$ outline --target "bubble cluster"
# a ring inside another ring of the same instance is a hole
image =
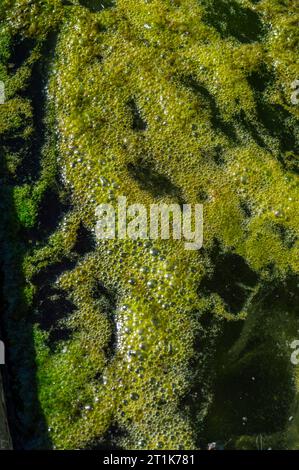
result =
[[[216,239],[221,251],[235,251],[263,280],[273,275],[280,279],[298,270],[298,240],[289,246],[272,227],[279,221],[288,231],[298,231],[298,177],[294,171],[286,171],[282,163],[287,150],[282,146],[285,136],[273,131],[262,110],[282,108],[287,115],[287,129],[295,126],[299,110],[286,103],[289,85],[297,72],[291,44],[296,36],[290,14],[269,0],[253,4],[245,0],[238,3],[243,12],[251,11],[265,27],[264,37],[239,37],[234,30],[223,30],[220,17],[213,19],[206,4],[197,0],[149,1],[117,0],[115,6],[95,12],[76,4],[65,8],[58,0],[52,3],[51,20],[47,19],[51,2],[33,2],[17,0],[8,19],[12,29],[21,31],[23,35],[40,39],[58,24],[60,28],[48,86],[49,101],[55,108],[59,170],[65,186],[71,194],[72,207],[46,245],[25,260],[24,269],[31,278],[45,265],[68,255],[76,264],[59,274],[54,283],[75,303],[76,309],[65,321],[73,334],[53,351],[47,349],[45,340],[37,329],[36,338],[39,361],[40,401],[56,448],[79,448],[105,436],[114,422],[126,431],[118,442],[126,448],[155,449],[191,449],[197,446],[197,432],[192,421],[201,423],[211,400],[209,382],[201,385],[205,391],[195,421],[183,403],[192,388],[194,376],[206,366],[211,345],[198,356],[195,349],[199,327],[198,312],[209,312],[225,321],[235,320],[224,299],[216,292],[199,291],[199,285],[212,269],[210,256]],[[93,248],[83,256],[74,254],[80,223],[94,236],[95,211],[98,204],[116,201],[119,196],[127,196],[128,204],[141,203],[148,207],[155,202],[197,203],[204,199],[204,252],[187,252],[182,241],[109,240],[95,242]],[[254,85],[264,67],[272,72],[269,83]],[[246,319],[246,309],[238,311],[238,319]],[[243,427],[248,426],[244,416]]]

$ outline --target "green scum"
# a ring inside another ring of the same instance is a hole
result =
[[[38,305],[35,311],[34,332],[39,400],[53,446],[59,449],[92,447],[106,444],[139,449],[193,449],[199,447],[211,413],[215,393],[214,359],[217,355],[217,343],[228,323],[245,325],[231,361],[235,361],[247,344],[247,335],[255,335],[255,312],[260,309],[260,295],[271,286],[282,285],[298,273],[298,108],[291,103],[291,83],[299,76],[296,49],[298,45],[298,9],[295,1],[157,0],[119,0],[115,2],[6,0],[6,20],[11,35],[19,35],[36,43],[30,57],[10,79],[11,87],[18,76],[30,74],[30,59],[33,64],[50,34],[56,34],[53,56],[48,68],[46,124],[54,136],[42,153],[42,167],[37,182],[14,188],[14,199],[20,224],[30,228],[38,222],[37,207],[58,173],[71,201],[58,226],[46,240],[25,253],[23,263],[27,299],[35,295],[41,287],[36,280],[41,273],[65,259],[74,261],[51,279],[51,291],[63,292],[73,306],[55,326],[62,335],[51,345],[51,328],[44,329]],[[181,241],[121,240],[95,241],[96,207],[102,203],[114,203],[119,196],[126,196],[129,204],[178,203],[204,203],[204,250],[186,251]],[[241,261],[254,280],[240,279],[243,302],[233,309],[226,294],[231,278],[229,265],[223,294],[209,282],[222,256],[231,256]],[[93,238],[89,250],[77,250],[81,231]],[[286,341],[292,337],[292,328],[284,327],[279,311],[273,321],[285,331]],[[235,447],[242,447],[246,434],[235,428]],[[7,117],[2,126],[14,129],[17,117]],[[270,435],[288,426],[285,422],[268,431]],[[215,418],[222,426],[221,413],[217,407]],[[295,395],[290,394],[289,407],[293,406]],[[258,425],[248,433],[255,435],[259,432]],[[282,355],[287,357],[288,349],[282,346]],[[206,327],[203,321],[205,316],[211,319]],[[9,106],[19,99],[12,97]]]

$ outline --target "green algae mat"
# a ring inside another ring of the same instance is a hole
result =
[[[68,0],[0,0],[0,82],[4,85],[5,97],[0,105],[0,238],[1,324],[5,335],[8,416],[15,449],[207,449],[211,442],[224,449],[299,449],[299,353],[298,247],[299,97],[299,6],[297,0]],[[100,241],[96,236],[96,208],[101,204],[113,204],[121,197],[148,208],[153,204],[202,204],[204,213],[204,240],[200,250],[186,250],[183,240],[115,238]]]

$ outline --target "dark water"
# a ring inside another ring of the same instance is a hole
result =
[[[96,12],[108,7],[112,7],[114,4],[115,3],[114,0],[79,0],[80,5],[81,5],[87,8],[91,11]]]

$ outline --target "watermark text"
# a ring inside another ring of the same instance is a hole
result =
[[[96,225],[96,237],[100,240],[122,239],[129,238],[133,240],[144,239],[180,240],[185,240],[184,246],[186,250],[199,250],[203,244],[203,204],[183,204],[182,207],[178,204],[168,204],[162,203],[150,205],[149,210],[144,204],[134,204],[128,205],[126,197],[120,196],[116,208],[111,204],[100,204],[96,209],[97,224]]]

